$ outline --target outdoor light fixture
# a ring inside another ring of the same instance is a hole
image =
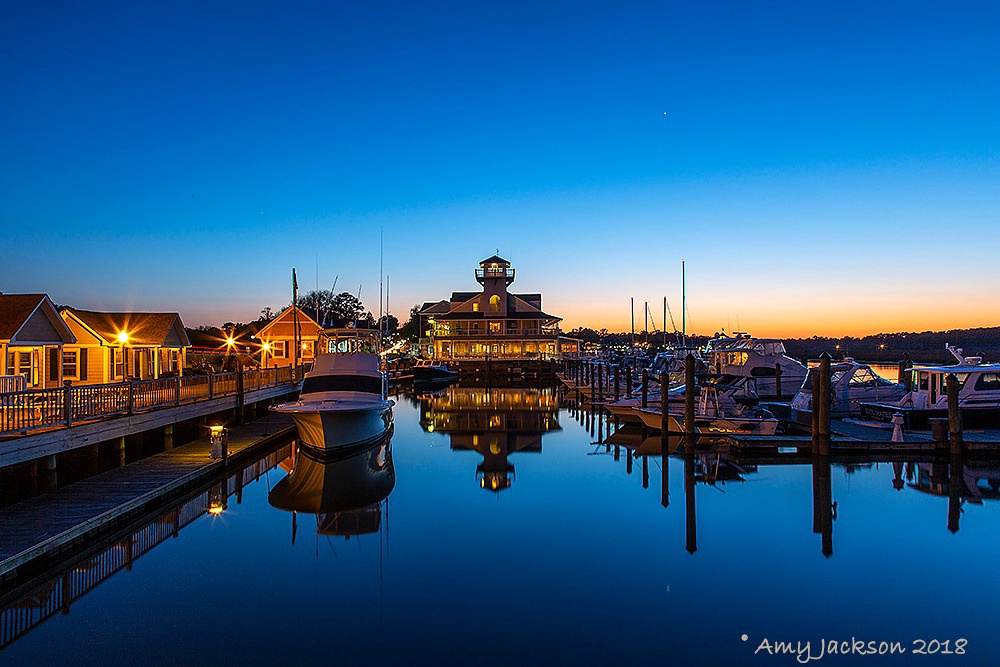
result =
[[[228,434],[224,425],[209,425],[210,433],[211,452],[209,456],[213,459],[222,459],[224,462],[228,457]]]

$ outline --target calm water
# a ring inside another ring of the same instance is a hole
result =
[[[627,428],[596,445],[607,429],[548,390],[453,389],[433,398],[398,397],[392,445],[324,466],[281,450],[246,473],[237,499],[236,483],[207,491],[146,529],[163,539],[94,586],[64,613],[42,609],[58,592],[58,577],[3,614],[34,618],[33,627],[0,651],[0,664],[293,664],[304,661],[343,664],[796,664],[794,655],[753,654],[763,641],[809,642],[816,657],[823,639],[901,642],[905,656],[824,656],[820,664],[994,663],[999,654],[996,565],[1000,539],[999,468],[967,467],[951,478],[943,464],[769,465],[708,455],[690,459],[643,456],[659,443]],[[967,640],[959,655],[915,656],[915,640],[947,642],[952,652],[958,639]],[[77,577],[120,555],[121,542],[74,570]],[[949,482],[965,496],[960,505],[949,497]]]

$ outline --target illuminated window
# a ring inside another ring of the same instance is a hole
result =
[[[65,377],[77,378],[77,351],[63,350],[63,373]]]
[[[489,323],[490,333],[499,333],[501,330],[501,322],[497,321],[492,321]]]
[[[499,312],[500,308],[500,298],[498,295],[494,295],[489,298],[490,310],[492,312]]]
[[[286,345],[287,341],[272,341],[270,345],[271,345],[271,353],[274,358],[282,358],[286,357]]]
[[[473,312],[479,312],[479,304],[478,300],[477,300],[473,302]]]

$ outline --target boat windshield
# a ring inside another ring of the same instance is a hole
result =
[[[771,339],[739,338],[722,338],[709,340],[706,349],[708,354],[741,350],[752,351],[764,356],[779,356],[785,354],[785,348],[782,341]]]
[[[367,353],[378,354],[380,349],[378,332],[373,330],[355,329],[329,329],[320,333],[320,348],[329,354],[344,354]]]

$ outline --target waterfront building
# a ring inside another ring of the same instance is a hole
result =
[[[29,388],[46,388],[62,386],[63,379],[62,364],[64,346],[75,342],[76,338],[60,317],[56,307],[46,294],[0,294],[0,392]]]
[[[290,366],[295,365],[296,361],[300,364],[314,362],[320,332],[324,329],[300,307],[291,306],[286,308],[257,332],[256,336],[260,343],[260,364],[262,368]],[[295,345],[299,346],[299,353],[295,354]]]
[[[483,288],[478,292],[453,292],[450,299],[425,303],[419,311],[422,349],[432,356],[443,359],[556,359],[579,354],[579,341],[560,335],[558,324],[562,319],[542,311],[542,294],[515,294],[508,291],[516,273],[507,260],[495,255],[480,262],[474,276]]]
[[[59,313],[75,337],[75,343],[66,345],[62,359],[63,376],[76,384],[102,384],[122,381],[127,378],[150,379],[183,375],[187,350],[191,345],[180,317],[178,313],[122,312],[97,312],[64,307]]]

